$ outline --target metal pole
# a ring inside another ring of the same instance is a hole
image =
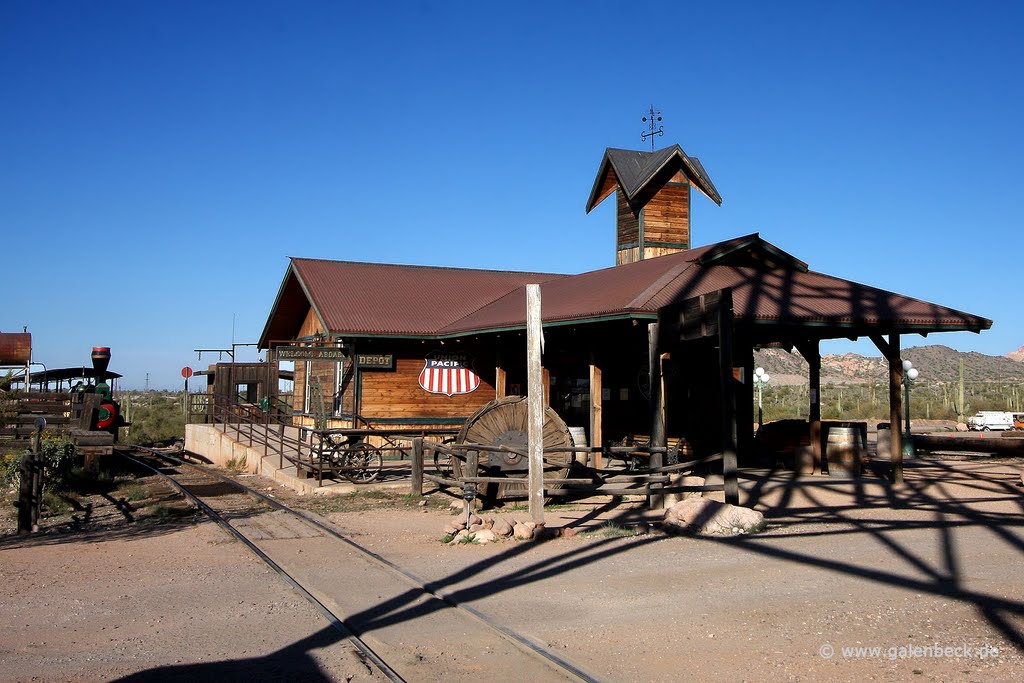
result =
[[[759,380],[757,381],[758,393],[758,426],[760,429],[763,425],[762,395],[763,383]]]
[[[911,433],[910,410],[910,382],[909,373],[905,371],[903,380],[905,389],[905,400],[906,402],[904,407],[905,417],[905,432],[909,440]]]

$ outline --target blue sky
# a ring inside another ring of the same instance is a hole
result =
[[[201,366],[191,349],[258,339],[290,256],[577,273],[613,263],[614,211],[609,201],[587,216],[583,210],[603,151],[608,146],[642,149],[640,117],[651,103],[663,111],[666,135],[658,145],[676,143],[702,160],[725,200],[721,208],[695,195],[692,231],[695,246],[755,231],[818,270],[984,315],[995,321],[991,332],[905,338],[904,346],[936,343],[997,355],[1024,345],[1024,322],[1020,314],[1022,106],[1024,4],[999,2],[721,3],[637,3],[55,2],[0,2],[0,226],[5,262],[0,331],[32,331],[36,358],[50,367],[87,363],[92,345],[109,345],[127,387],[178,387],[182,365]],[[832,344],[824,350],[875,353],[869,344]]]

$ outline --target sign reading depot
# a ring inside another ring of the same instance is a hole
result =
[[[451,395],[471,393],[479,387],[481,382],[479,377],[471,368],[471,360],[468,354],[436,351],[425,356],[425,364],[419,376],[419,386],[429,393]]]

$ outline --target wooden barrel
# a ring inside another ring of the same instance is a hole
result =
[[[829,475],[835,477],[860,477],[863,462],[864,450],[862,431],[858,426],[846,425],[829,425],[826,442],[826,459]]]

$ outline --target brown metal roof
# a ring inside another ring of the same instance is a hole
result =
[[[326,329],[334,334],[347,335],[429,336],[507,293],[530,283],[539,283],[565,276],[555,274],[383,264],[298,258],[293,258],[260,344],[264,348],[272,341],[292,337],[308,310],[308,305],[296,312],[295,293],[301,290]]]
[[[584,322],[619,317],[653,318],[662,307],[726,287],[732,287],[736,320],[762,326],[816,326],[815,337],[847,336],[854,327],[859,335],[906,331],[920,332],[989,329],[992,321],[964,312],[809,270],[803,262],[753,234],[699,248],[573,276],[294,259],[260,344],[294,335],[308,307],[299,313],[287,312],[283,303],[301,288],[329,332],[342,335],[451,336],[525,327],[525,284],[541,282],[544,323]],[[290,327],[275,324],[274,320],[287,320]],[[284,334],[267,336],[274,329]]]
[[[548,282],[542,286],[543,321],[550,323],[603,319],[630,315],[652,317],[664,306],[727,287],[732,287],[736,319],[756,324],[815,325],[823,338],[830,334],[827,328],[846,329],[857,326],[863,335],[873,332],[979,330],[990,328],[991,321],[981,317],[862,284],[807,270],[803,263],[754,234],[726,242]],[[441,331],[441,335],[525,326],[525,293],[517,290]],[[834,336],[846,336],[846,332],[836,332]]]

